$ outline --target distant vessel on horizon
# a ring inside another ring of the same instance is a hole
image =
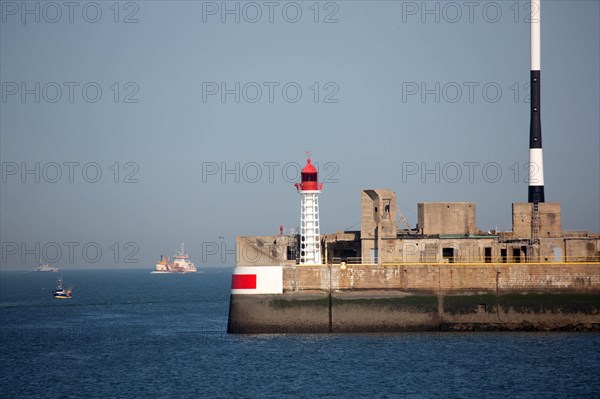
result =
[[[155,270],[150,273],[154,274],[179,273],[185,273],[196,272],[197,270],[194,264],[189,257],[185,251],[183,242],[180,249],[177,255],[173,256],[173,258],[161,256],[160,260],[155,266]]]
[[[40,265],[32,269],[32,272],[59,272],[59,268],[49,266],[48,264],[38,264]]]

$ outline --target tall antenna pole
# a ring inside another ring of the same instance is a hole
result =
[[[531,7],[530,25],[531,29],[531,70],[530,74],[531,96],[530,113],[531,117],[530,122],[530,152],[529,175],[528,202],[535,204],[545,202],[542,145],[541,119],[540,98],[540,35],[540,0],[531,0]]]

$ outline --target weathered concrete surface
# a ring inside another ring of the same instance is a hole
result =
[[[470,235],[477,234],[478,230],[476,226],[476,204],[468,202],[427,202],[418,204],[418,228],[422,234],[429,235],[438,234],[445,235],[449,234]]]
[[[476,331],[481,330],[600,331],[600,264],[556,265],[543,264],[463,265],[431,265],[396,265],[392,266],[360,265],[345,268],[322,266],[289,267],[284,269],[284,293],[279,295],[231,295],[228,333],[374,332],[393,331],[436,331],[443,330]]]
[[[311,290],[352,290],[377,289],[445,291],[460,290],[486,290],[504,292],[515,290],[520,291],[526,290],[577,291],[594,291],[600,294],[600,264],[567,264],[545,263],[531,264],[517,263],[491,264],[487,263],[473,264],[446,264],[433,263],[427,264],[365,265],[348,265],[344,268],[339,265],[289,266],[284,268],[284,292]]]
[[[600,331],[600,301],[597,295],[573,294],[513,294],[497,296],[492,293],[441,295],[395,291],[387,292],[383,295],[369,291],[358,292],[342,292],[332,293],[331,300],[328,294],[284,294],[268,296],[232,295],[228,333],[311,333],[433,331],[500,331],[504,330],[549,331]]]
[[[319,292],[307,293],[298,294],[268,295],[231,295],[228,325],[227,333],[313,333],[329,331],[329,296],[325,293]]]
[[[563,234],[561,226],[561,214],[560,203],[553,203],[547,202],[538,204],[540,223],[538,236],[542,238],[561,238]],[[524,239],[532,238],[532,223],[533,203],[512,203],[512,214],[513,232],[515,236]]]

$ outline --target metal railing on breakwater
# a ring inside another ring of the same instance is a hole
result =
[[[389,259],[383,260],[379,263],[377,258],[373,259],[370,258],[364,259],[360,257],[351,257],[345,258],[333,257],[328,260],[327,264],[338,265],[367,265],[365,264],[374,265],[380,264],[384,266],[405,265],[429,265],[433,264],[446,265],[480,265],[513,264],[545,264],[550,265],[579,264],[600,264],[600,256],[595,257],[563,257],[559,260],[555,259],[548,260],[542,259],[535,260],[530,258],[528,259],[521,259],[517,261],[504,258],[492,258],[484,260],[479,259],[454,261],[448,259],[444,259],[440,262],[434,260],[430,261],[412,261]]]

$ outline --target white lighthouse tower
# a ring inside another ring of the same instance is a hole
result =
[[[307,163],[301,172],[301,182],[294,184],[301,195],[301,214],[300,237],[300,265],[306,265],[321,264],[320,237],[318,194],[322,191],[322,183],[318,182],[318,173],[316,168],[311,164],[310,153],[307,151]]]

